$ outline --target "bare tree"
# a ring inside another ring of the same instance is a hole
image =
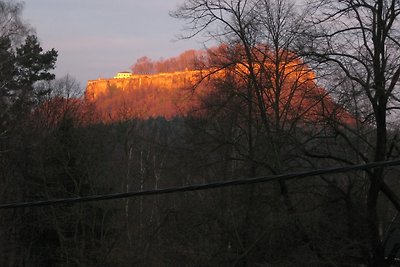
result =
[[[307,37],[309,41],[305,47],[305,54],[322,64],[325,72],[336,70],[346,81],[346,93],[356,100],[363,99],[363,103],[368,106],[363,111],[372,111],[368,113],[362,112],[358,109],[359,123],[363,122],[374,130],[374,140],[363,139],[353,128],[353,130],[359,141],[363,140],[366,149],[362,150],[357,147],[353,146],[360,159],[365,162],[376,162],[390,159],[393,155],[389,147],[394,146],[397,139],[391,139],[388,134],[388,115],[391,110],[399,109],[398,88],[400,73],[399,60],[400,50],[400,37],[399,26],[400,4],[398,0],[386,1],[382,0],[374,1],[363,0],[357,1],[349,1],[313,1],[309,4],[310,12],[310,20],[307,26]],[[387,187],[383,168],[378,168],[368,172],[370,183],[367,195],[367,205],[371,255],[371,266],[384,266],[384,249],[380,232],[380,226],[381,222],[378,213],[378,202],[379,192],[383,191],[399,211],[399,204],[397,196]],[[338,83],[332,81],[331,86]]]
[[[21,2],[17,2],[12,0],[2,0],[0,3],[0,38],[8,38],[12,40],[14,44],[18,44],[21,40],[23,38],[30,32],[33,30],[28,26],[28,24],[23,21],[22,16],[23,5]]]
[[[295,12],[295,5],[289,1],[282,0],[278,1],[240,1],[193,0],[184,2],[173,15],[189,22],[187,39],[203,32],[223,43],[222,49],[211,51],[215,60],[212,69],[224,70],[224,76],[219,79],[216,85],[217,91],[211,97],[210,107],[214,106],[216,111],[224,110],[236,125],[221,141],[234,147],[235,152],[230,155],[231,159],[247,163],[248,170],[245,175],[253,176],[261,171],[276,174],[295,169],[306,163],[301,161],[297,148],[305,145],[309,140],[298,130],[318,123],[324,112],[332,116],[336,111],[331,98],[327,97],[327,93],[315,84],[315,76],[302,59],[295,52],[301,39],[299,34],[303,23],[303,17]],[[317,258],[323,259],[296,213],[296,206],[287,184],[281,181],[275,190],[280,197],[288,213],[294,215],[292,221],[295,229]],[[242,254],[238,259],[245,259],[256,241],[248,241],[245,234]],[[251,209],[249,208],[244,220],[249,229]],[[254,200],[254,193],[250,189],[248,202],[250,207]],[[222,92],[220,105],[216,105],[215,101]]]

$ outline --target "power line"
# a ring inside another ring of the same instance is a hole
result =
[[[337,167],[298,172],[286,174],[254,177],[250,178],[244,178],[232,180],[215,182],[204,184],[190,185],[178,187],[172,187],[168,188],[129,192],[97,195],[68,198],[39,201],[27,202],[23,202],[4,204],[0,204],[0,209],[6,209],[30,207],[37,207],[53,205],[69,204],[85,202],[109,200],[144,196],[168,194],[183,192],[187,192],[205,190],[224,187],[259,183],[263,183],[282,180],[287,180],[298,179],[320,175],[327,174],[341,173],[350,171],[370,169],[400,165],[400,159],[396,160],[378,162],[341,167]]]

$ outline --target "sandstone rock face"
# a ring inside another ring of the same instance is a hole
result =
[[[85,96],[85,101],[93,104],[101,121],[108,122],[140,118],[145,119],[152,117],[163,117],[167,119],[184,116],[189,114],[198,116],[207,112],[207,105],[217,99],[222,103],[234,94],[239,98],[245,94],[248,81],[242,77],[246,77],[246,65],[237,65],[233,69],[220,71],[213,70],[201,71],[185,71],[144,75],[133,75],[128,78],[90,80],[87,85]],[[322,87],[317,86],[313,72],[303,65],[295,64],[286,66],[284,71],[285,81],[279,87],[267,82],[261,92],[265,106],[265,112],[271,116],[286,121],[299,120],[310,123],[321,122],[332,116],[339,116],[341,121],[347,124],[355,124],[353,117],[337,104]],[[219,86],[227,81],[232,81],[223,90]]]
[[[132,91],[155,87],[165,90],[175,90],[178,88],[182,88],[192,86],[199,81],[202,75],[202,71],[185,71],[181,72],[165,73],[147,75],[133,75],[129,78],[121,79],[121,78],[90,80],[88,82],[85,94],[86,100],[94,101],[111,90],[110,88],[114,88],[124,92]]]
[[[94,103],[103,120],[108,121],[122,120],[136,118],[147,119],[145,118],[162,116],[168,119],[186,114],[194,103],[198,93],[193,90],[202,78],[204,72],[198,71],[181,71],[183,72],[164,73],[148,75],[132,75],[131,77],[123,79],[101,79],[88,81],[84,100]]]

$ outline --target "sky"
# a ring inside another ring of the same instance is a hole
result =
[[[189,49],[200,49],[204,47],[204,41],[200,38],[189,40],[179,40],[178,35],[182,33],[184,22],[170,17],[169,12],[174,10],[183,0],[25,0],[23,18],[34,28],[42,46],[46,51],[54,47],[58,52],[58,58],[55,73],[58,78],[69,75],[75,78],[84,89],[87,80],[112,77],[119,71],[129,71],[129,67],[135,63],[138,58],[146,56],[155,60],[176,56]]]

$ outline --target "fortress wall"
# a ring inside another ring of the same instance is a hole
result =
[[[202,76],[202,71],[183,71],[185,72],[164,73],[149,75],[133,75],[128,78],[118,78],[91,80],[88,81],[85,93],[86,100],[95,100],[102,95],[107,93],[111,89],[115,89],[125,91],[143,89],[154,87],[166,90],[174,90],[194,85]]]

